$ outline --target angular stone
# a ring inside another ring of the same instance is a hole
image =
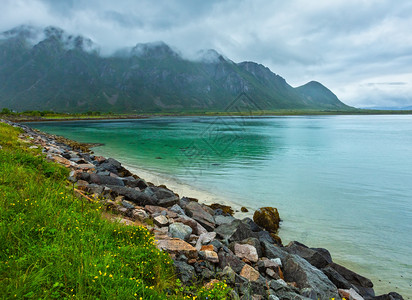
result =
[[[217,215],[214,217],[216,225],[229,224],[233,221],[235,220],[235,218],[231,216]]]
[[[206,250],[198,252],[201,253],[205,260],[209,261],[213,263],[217,263],[219,262],[219,258],[217,253],[212,250],[212,251],[209,250]]]
[[[245,264],[242,269],[239,275],[249,280],[250,281],[255,281],[259,279],[260,275],[258,271],[249,265],[247,264]]]
[[[177,204],[173,205],[170,209],[172,211],[178,214],[179,215],[186,215],[183,209]]]
[[[319,269],[323,268],[329,264],[333,262],[330,254],[328,250],[321,248],[310,248],[299,242],[293,241],[288,244],[284,249],[286,251],[291,254],[297,254],[305,259],[314,266]]]
[[[196,249],[200,250],[202,246],[202,245],[211,243],[215,238],[216,237],[216,233],[214,232],[205,232],[207,233],[202,233],[199,237],[196,244]]]
[[[142,192],[136,190],[132,188],[117,186],[108,185],[108,186],[114,194],[116,196],[121,195],[125,196],[126,199],[131,201],[139,205],[155,204],[153,199],[148,196]]]
[[[177,273],[182,282],[186,284],[190,282],[195,278],[195,274],[194,267],[190,265],[183,261],[174,261],[174,265]]]
[[[191,235],[192,231],[191,227],[188,226],[183,224],[184,223],[174,223],[169,226],[169,234],[170,236],[175,238],[179,238],[183,240],[188,240],[189,236]]]
[[[126,200],[122,200],[122,202],[121,202],[123,206],[124,207],[128,209],[134,209],[135,207],[135,205],[134,205],[130,202]]]
[[[242,222],[250,226],[251,230],[254,232],[259,232],[263,230],[263,229],[256,224],[251,218],[247,217],[243,219],[242,218]]]
[[[243,259],[244,258],[253,263],[256,263],[258,260],[258,255],[255,247],[251,245],[247,244],[241,244],[235,243],[234,247],[234,251],[235,255],[241,259]]]
[[[159,215],[159,216],[154,217],[154,224],[155,224],[160,227],[163,227],[168,225],[169,223],[168,219],[164,216],[163,215]]]
[[[253,216],[253,221],[259,226],[267,230],[267,231],[276,233],[279,227],[280,217],[277,209],[272,207],[262,207],[255,211],[254,215]]]
[[[265,241],[261,243],[262,245],[263,256],[264,256],[271,259],[274,258],[279,258],[283,261],[288,254],[288,253],[278,246],[276,246]]]
[[[195,202],[189,202],[184,209],[187,215],[192,218],[199,223],[205,228],[209,231],[213,231],[215,227],[215,222],[213,216],[206,212],[199,203]]]
[[[144,210],[140,209],[133,209],[132,212],[132,217],[135,219],[142,221],[150,217],[148,215]]]
[[[242,268],[246,264],[233,254],[232,253],[228,253],[222,250],[221,249],[218,253],[219,261],[219,267],[223,270],[226,266],[230,266],[236,273],[239,273],[242,269]]]
[[[215,231],[218,235],[221,238],[225,241],[230,242],[228,243],[232,242],[241,241],[250,237],[256,237],[256,233],[252,232],[249,226],[236,219],[229,224],[223,224],[216,228]]]
[[[275,279],[280,279],[279,275],[272,269],[268,268],[269,269],[266,269],[265,273],[269,276]]]
[[[158,248],[167,252],[171,254],[179,255],[182,254],[186,256],[188,258],[196,258],[198,257],[198,253],[196,249],[192,246],[186,242],[180,239],[176,238],[172,238],[170,239],[160,240],[156,241],[157,245]]]
[[[325,274],[313,266],[308,262],[304,259],[299,256],[293,254],[289,254],[285,259],[284,268],[283,272],[285,277],[285,280],[289,282],[296,282],[299,288],[310,288],[315,292],[316,298],[324,299],[335,298],[339,299],[338,291],[335,285],[329,280]]]
[[[235,278],[236,274],[233,269],[229,266],[226,266],[223,270],[221,274],[228,282],[229,283],[234,284],[235,282]]]
[[[374,297],[375,295],[373,288],[373,284],[370,279],[369,279],[354,272],[340,265],[335,263],[331,263],[329,266],[339,273],[343,277],[356,288],[358,293],[363,297],[366,298],[370,297]]]
[[[355,300],[364,300],[364,298],[360,295],[353,289],[352,288],[350,289],[339,289],[338,291],[341,297],[348,299]]]
[[[150,214],[152,215],[157,214],[161,214],[159,213],[165,212],[165,214],[167,209],[159,206],[151,205],[145,205],[144,209]]]
[[[263,255],[262,249],[260,241],[256,238],[252,237],[245,239],[240,242],[242,244],[247,244],[252,246],[256,249],[258,257],[262,257]]]
[[[180,222],[191,227],[193,231],[194,234],[200,235],[204,233],[207,233],[207,230],[197,222],[193,219],[185,215],[179,215],[179,216],[176,220],[175,218],[175,222]]]
[[[341,289],[345,289],[344,290],[352,288],[351,287],[351,283],[350,283],[340,274],[334,269],[332,267],[328,266],[322,269],[322,270],[324,273],[335,286]]]
[[[164,207],[170,207],[174,205],[178,202],[179,198],[178,196],[173,193],[173,191],[160,187],[154,187],[150,188],[154,191],[155,198],[157,199],[157,205]]]
[[[114,177],[110,176],[106,176],[98,175],[94,173],[93,172],[90,176],[89,182],[91,183],[95,183],[101,185],[107,185],[120,186],[124,186],[124,182],[119,178]]]

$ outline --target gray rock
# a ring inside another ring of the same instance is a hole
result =
[[[102,194],[104,190],[104,187],[100,185],[94,184],[87,184],[86,186],[86,190],[88,193],[95,194]]]
[[[213,231],[215,227],[215,223],[214,219],[212,215],[206,212],[200,204],[196,202],[191,202],[186,205],[184,209],[187,215],[195,220],[202,225],[205,229],[209,231]]]
[[[132,212],[132,216],[133,218],[138,220],[143,221],[148,218],[149,218],[148,214],[142,209],[133,209]]]
[[[134,209],[135,207],[132,203],[126,200],[122,200],[122,202],[121,202],[123,206],[124,207],[128,209]]]
[[[228,253],[222,250],[221,249],[218,253],[219,261],[219,266],[222,270],[223,269],[227,266],[231,267],[235,272],[239,274],[245,264],[243,261],[242,261],[232,253]]]
[[[159,187],[154,187],[150,188],[152,189],[157,200],[157,205],[164,207],[170,207],[174,205],[178,202],[179,198],[179,197],[172,192],[172,191],[165,188]]]
[[[194,234],[199,235],[209,232],[202,226],[193,219],[185,215],[179,215],[179,216],[176,220],[175,218],[175,222],[180,222],[191,227],[192,229]]]
[[[109,187],[114,195],[116,196],[120,195],[125,196],[126,199],[131,201],[141,206],[148,205],[156,205],[156,200],[150,197],[146,194],[142,192],[136,190],[132,188],[117,186],[111,186],[111,185],[107,187]]]
[[[121,167],[121,163],[116,160],[112,158],[108,158],[102,163],[98,166],[97,170],[100,171],[108,171],[113,173],[118,174],[118,171]]]
[[[253,232],[258,232],[264,230],[256,224],[251,218],[247,217],[243,219],[242,218],[242,222],[248,225],[249,225],[249,226]]]
[[[286,251],[291,254],[297,254],[305,259],[314,266],[319,269],[324,267],[333,262],[330,254],[328,250],[321,248],[310,248],[298,242],[294,241],[288,244],[284,249]]]
[[[192,232],[192,228],[182,223],[174,223],[169,226],[169,235],[172,237],[179,238],[187,241]]]
[[[183,209],[177,204],[173,205],[170,209],[172,211],[178,214],[179,215],[186,215]]]
[[[283,250],[283,248],[276,246],[265,241],[261,243],[262,247],[263,255],[264,256],[271,259],[274,258],[279,258],[283,261],[286,257],[288,254],[287,252]]]
[[[216,228],[215,231],[217,233],[220,238],[229,243],[237,241],[241,241],[248,238],[252,237],[256,237],[256,233],[252,232],[249,226],[236,219],[229,224],[223,224]]]
[[[211,243],[216,237],[216,233],[214,232],[205,232],[207,233],[202,233],[199,237],[196,244],[196,249],[199,251],[201,249],[202,245],[205,245]]]
[[[299,290],[298,289],[288,285],[281,279],[277,280],[272,280],[268,283],[270,288],[279,299],[283,300],[287,300],[291,299],[295,300],[309,300],[310,298],[305,297],[298,294]]]
[[[176,272],[183,283],[188,284],[186,283],[192,282],[196,275],[194,267],[190,265],[183,261],[174,261],[174,265],[176,270]]]
[[[293,254],[289,254],[285,259],[283,272],[286,281],[291,282],[296,282],[299,288],[310,288],[315,292],[312,294],[316,295],[315,299],[326,299],[335,298],[339,299],[339,295],[336,286],[329,280],[325,274],[316,268],[312,266],[309,262],[299,256]]]
[[[337,287],[341,289],[350,289],[351,287],[351,283],[348,282],[343,276],[339,274],[336,270],[329,266],[326,267],[322,269],[322,270],[332,283]]]
[[[235,282],[236,274],[234,270],[229,266],[226,266],[221,273],[221,276],[230,284],[234,284]]]
[[[229,224],[233,221],[235,220],[235,218],[231,216],[218,215],[214,217],[216,225]]]
[[[275,240],[273,239],[268,231],[263,230],[263,231],[256,232],[257,236],[258,239],[262,242],[267,242],[271,244],[274,244],[275,242]]]
[[[374,297],[375,295],[373,288],[373,284],[370,279],[369,279],[354,272],[340,265],[335,263],[331,263],[329,266],[339,273],[344,278],[355,287],[355,289],[361,296],[365,298]]]

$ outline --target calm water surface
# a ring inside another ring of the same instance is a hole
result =
[[[298,240],[312,247],[324,247],[330,250],[334,260],[356,270],[374,281],[377,292],[398,291],[411,300],[412,287],[412,116],[301,116],[256,118],[208,117],[160,118],[139,120],[58,122],[29,124],[38,129],[80,141],[106,144],[95,149],[96,153],[117,158],[124,163],[175,177],[181,181],[223,196],[252,210],[264,206],[273,206],[278,208],[283,221],[280,235],[284,241]]]

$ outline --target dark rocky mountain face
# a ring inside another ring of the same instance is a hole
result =
[[[203,51],[197,60],[187,60],[163,42],[140,44],[131,49],[120,51],[109,57],[101,57],[97,48],[89,38],[69,35],[59,28],[51,27],[40,30],[25,25],[3,33],[0,37],[0,106],[18,110],[49,110],[69,112],[97,111],[128,112],[195,111],[303,109],[330,110],[346,110],[350,108],[338,100],[334,94],[320,83],[311,82],[301,87],[293,88],[281,77],[262,65],[252,62],[235,63],[212,50]],[[248,96],[236,104],[236,108],[229,106],[242,93]]]

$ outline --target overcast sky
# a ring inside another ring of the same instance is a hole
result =
[[[321,0],[314,1],[300,0],[208,0],[157,0],[1,0],[0,21],[0,32],[24,24],[39,26],[56,25],[72,34],[81,34],[90,38],[101,47],[102,53],[107,54],[120,47],[131,46],[142,42],[163,41],[189,55],[201,49],[213,48],[235,62],[250,61],[261,63],[283,77],[293,86],[301,85],[311,80],[319,81],[328,87],[345,103],[356,107],[379,106],[412,106],[412,0]]]

